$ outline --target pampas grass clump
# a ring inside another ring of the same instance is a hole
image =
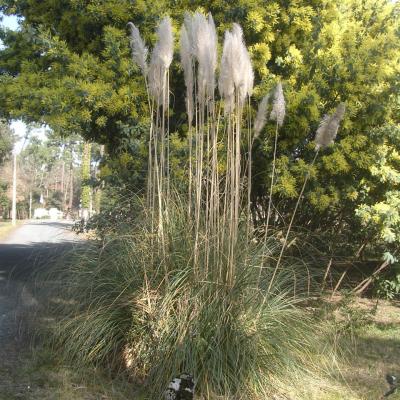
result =
[[[219,100],[215,86],[217,65],[217,33],[212,17],[197,12],[185,16],[180,36],[180,53],[186,88],[186,106],[189,120],[188,196],[173,192],[170,181],[169,114],[169,73],[174,47],[171,21],[167,16],[161,20],[156,33],[157,38],[147,67],[147,50],[136,27],[130,23],[132,55],[142,72],[148,93],[150,120],[146,205],[142,209],[142,217],[133,224],[130,235],[109,235],[101,249],[95,244],[71,259],[64,273],[65,295],[77,302],[65,309],[66,319],[59,324],[58,338],[69,356],[82,362],[107,363],[126,367],[152,399],[159,398],[173,376],[186,370],[196,378],[199,399],[266,399],[288,384],[288,375],[312,374],[321,370],[321,358],[318,366],[313,360],[320,346],[327,344],[316,320],[299,305],[303,293],[309,293],[308,274],[288,264],[279,269],[297,204],[282,247],[267,236],[274,182],[278,134],[285,117],[285,101],[281,82],[276,85],[269,117],[276,122],[274,152],[265,240],[260,240],[253,235],[250,211],[251,175],[251,148],[254,138],[251,127],[251,97],[254,83],[254,74],[241,27],[236,23],[225,33],[218,78]],[[333,140],[343,114],[339,109],[318,131],[316,142],[320,147]],[[268,97],[263,97],[254,126],[254,134],[259,135],[267,119]],[[281,249],[275,269],[270,265],[277,255]],[[243,155],[243,144],[247,139],[247,155]]]
[[[172,377],[183,370],[195,375],[197,399],[264,399],[293,386],[293,376],[317,376],[317,372],[326,367],[332,350],[326,337],[319,334],[323,326],[300,306],[307,284],[304,271],[293,272],[290,268],[278,274],[271,292],[267,295],[265,290],[271,271],[267,270],[258,287],[258,273],[265,251],[275,254],[273,249],[266,249],[264,243],[247,242],[245,232],[238,239],[242,252],[237,254],[238,271],[233,284],[229,286],[217,282],[214,272],[217,268],[210,266],[209,275],[200,281],[196,277],[196,271],[191,253],[196,239],[187,227],[192,224],[182,206],[185,200],[176,197],[169,208],[171,219],[164,226],[169,245],[167,257],[164,257],[161,242],[154,241],[151,225],[151,212],[145,208],[129,235],[124,237],[108,236],[103,246],[91,243],[79,253],[66,257],[60,272],[62,285],[56,288],[57,297],[71,300],[62,302],[64,319],[59,323],[56,337],[68,359],[85,364],[111,365],[115,368],[125,368],[140,388],[152,399],[161,398],[161,394]],[[206,238],[198,242],[201,265],[207,259]],[[296,282],[297,294],[293,295],[293,283]]]

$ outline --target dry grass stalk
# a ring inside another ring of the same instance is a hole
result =
[[[278,82],[274,93],[274,97],[270,119],[276,122],[275,136],[274,143],[273,158],[271,178],[269,197],[267,213],[267,217],[265,227],[265,240],[268,236],[269,222],[270,220],[272,201],[274,183],[276,164],[276,160],[278,137],[278,132],[279,128],[283,125],[285,114],[285,101],[281,82]]]
[[[163,225],[167,214],[169,193],[169,69],[173,56],[173,37],[171,21],[169,17],[164,17],[157,28],[157,41],[152,52],[149,66],[147,66],[147,49],[136,26],[132,22],[128,24],[131,30],[131,36],[130,40],[133,60],[138,64],[144,76],[148,95],[151,120],[149,135],[149,161],[147,198],[149,206],[157,217],[157,231],[164,242]]]
[[[340,103],[336,110],[330,117],[325,116],[322,121],[317,131],[315,140],[316,144],[316,152],[305,178],[303,185],[300,192],[289,224],[286,233],[284,241],[271,280],[269,284],[268,291],[270,290],[282,260],[282,257],[287,245],[289,235],[301,200],[307,183],[310,176],[310,171],[313,166],[321,148],[325,147],[333,142],[337,134],[340,122],[343,119],[345,111],[345,107],[344,103]]]

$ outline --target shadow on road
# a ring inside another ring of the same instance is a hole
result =
[[[6,244],[0,243],[0,281],[7,279],[27,281],[44,267],[51,268],[52,261],[62,256],[77,246],[79,246],[79,242],[67,241],[58,243],[44,242],[33,242],[29,244]]]
[[[52,227],[61,229],[69,231],[71,231],[72,222],[70,221],[66,222],[56,221],[48,221],[44,222],[36,221],[33,221],[29,222],[29,225],[37,226],[40,225],[44,225],[48,227]]]

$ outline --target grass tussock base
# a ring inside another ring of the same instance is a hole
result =
[[[224,275],[229,258],[220,253],[213,259],[213,247],[205,243],[205,235],[200,242],[200,266],[207,256],[209,268],[207,273],[200,273],[194,266],[192,254],[196,239],[192,234],[190,222],[180,206],[170,206],[169,222],[165,225],[164,241],[159,240],[152,230],[145,210],[130,235],[109,237],[103,244],[92,242],[78,252],[65,258],[62,267],[57,273],[60,284],[57,288],[57,295],[69,301],[61,302],[63,319],[58,323],[55,334],[56,342],[70,360],[83,364],[106,364],[118,368],[126,368],[139,387],[153,399],[161,394],[172,377],[184,371],[193,374],[196,380],[196,392],[199,397],[208,398],[260,399],[283,391],[304,375],[317,377],[332,359],[332,348],[329,340],[331,332],[323,332],[324,328],[303,306],[302,288],[309,287],[309,274],[283,266],[274,280],[272,290],[267,290],[273,267],[268,268],[268,260],[276,251],[269,240],[265,242],[239,240],[235,249],[236,276],[228,282]]]

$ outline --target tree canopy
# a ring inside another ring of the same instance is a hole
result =
[[[13,148],[14,140],[14,136],[8,124],[3,121],[0,121],[0,165],[4,163],[4,162],[11,153]]]
[[[259,0],[228,2],[217,0],[207,2],[180,0],[135,1],[121,0],[61,1],[1,0],[0,11],[21,16],[21,29],[16,32],[3,30],[0,36],[6,46],[0,52],[0,109],[5,118],[16,118],[47,124],[55,131],[65,135],[77,132],[87,140],[105,144],[109,154],[123,154],[125,164],[136,174],[145,169],[142,163],[148,125],[147,101],[142,77],[130,57],[126,23],[131,20],[139,27],[148,45],[154,41],[154,28],[162,15],[170,14],[177,35],[185,11],[202,10],[213,14],[220,38],[234,21],[242,25],[256,73],[255,97],[260,100],[278,81],[282,79],[288,110],[278,143],[277,180],[274,191],[274,202],[279,224],[285,223],[308,170],[311,176],[298,224],[309,229],[347,235],[358,245],[368,238],[382,238],[387,245],[400,231],[399,223],[384,211],[393,209],[400,199],[398,151],[398,136],[400,109],[400,3],[387,0],[335,0],[263,1]],[[268,124],[255,144],[254,161],[253,204],[266,207],[271,171],[272,126]],[[313,166],[309,167],[313,154],[312,140],[322,115],[331,111],[340,102],[346,102],[347,112],[336,145],[325,152]],[[186,134],[187,122],[184,115],[184,94],[181,67],[176,63],[172,65],[171,86],[173,109],[171,113],[171,131],[183,138]],[[372,236],[365,234],[371,227],[372,220],[374,227]],[[122,163],[114,157],[111,168]]]

